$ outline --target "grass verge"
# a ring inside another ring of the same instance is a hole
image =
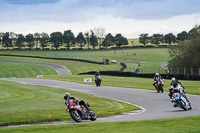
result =
[[[79,98],[84,100],[90,104],[92,109],[94,110],[98,117],[107,116],[116,114],[120,114],[127,111],[140,109],[139,108],[129,104],[109,99],[97,97],[95,96],[77,92],[56,88],[45,87],[41,86],[27,85],[6,81],[0,81],[0,85],[1,83],[0,90],[1,93],[0,98],[0,125],[26,124],[27,123],[37,123],[42,122],[53,121],[72,120],[68,112],[66,115],[64,102],[63,95],[66,91],[71,93],[71,95]],[[51,119],[48,118],[50,112],[51,114]]]
[[[11,133],[9,132],[16,133],[36,133],[34,132],[41,133],[53,133],[74,132],[91,133],[123,133],[121,132],[130,133],[181,133],[199,133],[200,131],[200,125],[199,127],[200,120],[200,116],[191,116],[193,117],[173,118],[168,119],[148,120],[140,121],[122,122],[102,123],[98,123],[78,124],[65,125],[45,126],[39,126],[25,127],[0,129],[1,132],[6,133]]]
[[[32,77],[36,77],[38,75],[57,75],[57,72],[53,69],[50,67],[38,65],[23,64],[15,63],[0,62],[0,77],[3,78],[17,77],[19,78]]]

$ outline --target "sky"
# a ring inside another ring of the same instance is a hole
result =
[[[58,31],[63,32],[66,30],[72,30],[76,37],[80,31],[84,33],[95,28],[104,28],[107,35],[109,32],[113,35],[120,33],[124,36],[128,38],[138,38],[140,34],[147,33],[150,35],[158,33],[163,34],[173,33],[174,35],[183,31],[187,31],[191,30],[194,26],[200,24],[200,0],[0,0],[0,32],[12,32],[25,34],[40,32],[45,32],[50,33]]]

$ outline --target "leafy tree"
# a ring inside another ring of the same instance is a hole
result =
[[[40,33],[36,32],[38,33],[34,33],[33,37],[34,35],[34,39],[36,43],[36,49],[38,49],[38,44],[41,38],[41,37]]]
[[[170,54],[169,67],[183,67],[187,68],[194,67],[192,68],[199,68],[200,66],[200,47],[200,26],[197,26],[190,31],[189,30],[188,36],[188,40],[182,41],[178,43],[177,47],[172,47],[170,50]],[[198,70],[196,69],[196,72],[193,73],[198,73]]]
[[[13,32],[10,32],[10,37],[12,46],[13,48],[15,41],[16,43],[17,35],[17,34]]]
[[[86,44],[86,41],[84,37],[82,32],[80,32],[76,38],[76,41],[79,45],[80,43],[81,50],[82,50],[84,45]]]
[[[4,48],[5,47],[7,47],[8,50],[10,46],[11,48],[12,46],[12,41],[11,41],[9,32],[6,32],[3,36],[2,40]]]
[[[123,37],[121,34],[117,34],[114,38],[115,41],[115,45],[120,48],[122,45],[128,45],[128,41],[127,38]]]
[[[0,33],[0,43],[2,46],[2,50],[3,48],[2,40],[5,33],[1,32]]]
[[[88,31],[84,33],[87,45],[89,51],[90,41],[90,35],[89,31]]]
[[[188,33],[186,31],[182,31],[182,32],[177,34],[177,38],[175,38],[179,41],[183,41],[188,39]]]
[[[109,34],[107,34],[102,44],[104,48],[105,47],[108,48],[110,46],[114,45],[114,40],[115,42],[114,38],[110,32]]]
[[[53,44],[53,47],[57,48],[55,49],[57,50],[61,45],[62,47],[63,42],[63,40],[62,42],[63,37],[61,32],[54,32],[50,34],[50,42],[54,43]]]
[[[94,31],[96,38],[97,36],[98,41],[99,49],[101,48],[103,40],[104,40],[105,34],[105,29],[101,27],[97,28],[96,28],[92,31]]]
[[[151,44],[153,44],[160,45],[158,44],[163,43],[164,39],[163,34],[153,34],[151,37]]]
[[[34,45],[35,45],[34,38],[33,34],[29,34],[25,36],[25,39],[28,44],[28,46],[31,50]]]
[[[44,33],[39,34],[41,35],[40,42],[42,49],[43,51],[45,46],[46,47],[49,40],[49,35],[48,34],[43,32]]]
[[[148,34],[141,34],[139,38],[139,42],[143,44],[145,47],[148,42],[149,44],[150,38],[148,35]]]
[[[164,37],[165,41],[165,43],[168,43],[171,47],[171,43],[175,43],[176,42],[176,38],[175,35],[172,34],[172,33],[168,33],[170,34],[166,34]]]
[[[96,36],[92,30],[89,32],[91,32],[90,37],[90,43],[92,46],[94,50],[95,48],[98,44],[98,40]]]
[[[22,34],[18,34],[17,36],[16,45],[19,49],[22,49],[20,48],[24,46],[25,38]]]
[[[63,42],[67,44],[66,46],[69,51],[70,47],[74,45],[75,43],[75,39],[74,34],[70,31],[72,30],[66,30],[68,31],[64,31],[63,38]]]

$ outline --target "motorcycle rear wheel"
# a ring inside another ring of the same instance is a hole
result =
[[[74,121],[79,122],[81,122],[81,117],[80,113],[76,110],[71,110],[70,113],[70,115]]]
[[[160,87],[161,94],[162,93],[164,92],[163,87]]]

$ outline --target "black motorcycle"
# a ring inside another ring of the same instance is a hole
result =
[[[100,87],[102,79],[100,75],[99,75],[95,77],[95,82],[97,87]]]

